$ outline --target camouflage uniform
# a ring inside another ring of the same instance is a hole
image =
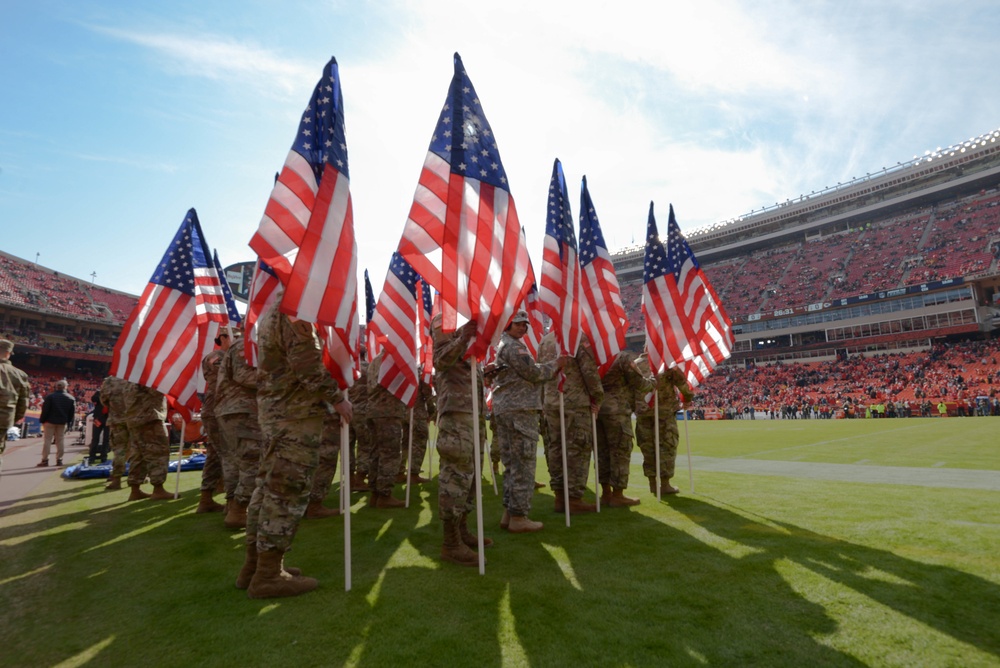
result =
[[[111,478],[120,478],[124,475],[130,439],[130,434],[126,414],[126,404],[125,395],[129,384],[126,380],[113,376],[107,376],[102,383],[101,390],[102,403],[109,409],[107,421],[109,428],[109,441],[113,454]]]
[[[601,484],[623,489],[628,486],[631,453],[634,445],[631,417],[634,407],[634,396],[638,393],[643,395],[652,390],[652,382],[643,377],[628,352],[620,352],[602,379],[604,398],[597,420],[599,471]]]
[[[436,445],[439,455],[439,516],[444,521],[460,520],[475,509],[474,431],[472,393],[472,364],[476,364],[478,397],[480,452],[485,448],[485,418],[481,371],[477,363],[464,358],[471,338],[465,334],[473,330],[460,329],[448,334],[443,332],[436,317],[433,332],[434,384],[437,394],[438,435]]]
[[[360,376],[349,390],[349,398],[353,407],[353,418],[349,426],[349,436],[351,447],[351,462],[352,472],[361,477],[368,477],[371,454],[371,441],[367,423],[367,372],[369,365],[367,361],[360,361]]]
[[[266,447],[247,514],[247,540],[256,542],[258,552],[288,550],[306,508],[318,459],[324,417],[332,409],[320,397],[329,397],[337,404],[345,398],[322,363],[322,346],[313,324],[293,320],[279,311],[280,297],[258,320],[259,342],[257,396],[260,429]]]
[[[324,416],[317,468],[313,477],[313,481],[309,498],[309,502],[322,503],[328,494],[331,485],[335,477],[341,450],[341,422],[339,414],[333,412]]]
[[[0,472],[2,472],[2,456],[5,449],[8,429],[22,420],[26,411],[30,388],[28,377],[24,372],[14,366],[9,359],[0,359]],[[13,343],[3,340],[0,344],[0,352],[13,351]]]
[[[418,393],[413,410],[413,461],[410,470],[414,478],[418,476],[421,470],[427,447],[429,436],[429,421],[436,418],[436,409],[434,396],[431,387],[421,379],[419,383]],[[406,469],[406,460],[408,453],[408,443],[404,442],[400,472],[405,475]]]
[[[569,496],[571,500],[582,498],[586,487],[591,452],[593,447],[593,422],[591,406],[600,406],[604,394],[599,372],[591,346],[584,335],[574,360],[569,362],[563,369],[566,378],[564,386],[564,406]],[[550,440],[547,456],[552,488],[559,498],[563,483],[558,381],[558,377],[546,383],[544,394],[544,413]],[[550,331],[541,342],[538,357],[540,364],[557,358],[558,352],[554,334]]]
[[[140,486],[148,476],[150,483],[155,486],[161,486],[166,482],[169,460],[169,445],[167,429],[164,423],[167,415],[167,406],[166,397],[157,390],[129,382],[125,391],[125,417],[129,430],[128,481],[129,486]]]
[[[405,404],[378,383],[379,370],[386,354],[384,350],[372,360],[368,370],[368,402],[367,411],[368,427],[373,445],[369,473],[369,484],[375,495],[390,496],[400,468],[405,435],[404,428],[408,413]]]
[[[218,420],[214,411],[217,380],[220,366],[224,351],[218,349],[211,352],[203,358],[201,365],[206,384],[206,388],[203,394],[201,413],[201,421],[207,438],[206,447],[206,460],[202,475],[201,491],[213,491],[220,480],[224,480],[224,468],[225,464],[222,459],[226,451]],[[227,499],[232,498],[227,494]]]
[[[660,478],[665,479],[673,478],[678,442],[678,428],[676,420],[676,412],[680,408],[677,396],[677,390],[681,392],[686,402],[693,398],[693,393],[682,373],[676,368],[668,369],[657,377],[656,383],[658,399],[660,451]],[[636,439],[643,455],[643,471],[646,478],[656,478],[654,409],[646,402],[645,397],[648,391],[637,391],[635,395],[636,427]],[[648,368],[647,364],[639,367],[644,373]],[[652,382],[651,374],[646,378]]]
[[[493,417],[495,429],[495,441],[498,445],[504,466],[503,487],[503,504],[511,516],[526,516],[530,511],[534,486],[539,434],[539,417],[542,406],[541,385],[556,376],[557,368],[555,360],[542,364],[536,363],[524,343],[505,332],[501,337],[495,365],[498,370],[493,381]]]
[[[226,498],[247,505],[253,493],[262,454],[262,437],[258,417],[257,388],[257,371],[247,363],[244,353],[244,344],[242,336],[237,336],[223,356],[219,369],[214,411],[222,431],[223,440],[226,444],[224,456]]]

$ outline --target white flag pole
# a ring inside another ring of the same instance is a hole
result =
[[[561,433],[561,449],[563,484],[563,488],[565,519],[567,528],[571,526],[569,502],[567,450],[566,441],[566,430],[564,400],[564,392],[560,391],[559,396],[560,421]]]
[[[179,448],[177,462],[177,473],[176,478],[174,499],[179,498],[179,488],[181,469],[181,464],[183,456],[184,443],[185,437],[186,423],[182,418],[179,442]]]
[[[344,520],[344,557],[345,579],[345,591],[350,591],[352,586],[351,512],[350,495],[350,474],[344,471],[349,471],[350,459],[350,448],[346,447],[349,442],[349,423],[341,417],[341,427],[340,431],[342,460],[341,467],[342,513]]]
[[[483,524],[482,491],[482,460],[480,450],[479,409],[477,387],[477,363],[475,359],[470,359],[470,371],[473,413],[474,456],[476,499],[477,527],[477,533],[479,568],[480,575],[485,575],[485,568]]]
[[[657,500],[661,502],[662,498],[660,471],[661,458],[660,455],[660,441],[659,418],[658,393],[658,389],[654,389],[654,440],[655,462],[656,469],[655,474]]]
[[[411,479],[411,465],[413,454],[413,432],[414,410],[411,406],[409,410],[408,450],[407,459],[405,467],[406,473],[405,507],[409,509],[410,501]]]
[[[688,463],[689,473],[689,484],[692,495],[694,492],[693,473],[688,426],[688,414],[682,397],[681,400],[681,407],[683,414],[683,418],[685,430],[685,437]]]
[[[594,471],[595,483],[596,511],[599,513],[601,509],[601,503],[599,487],[599,472],[598,455],[596,414],[591,410],[592,423],[593,441]]]
[[[428,478],[433,479],[434,475],[433,469],[434,461],[434,450],[436,446],[437,436],[437,423],[435,419],[434,424],[434,437],[430,439],[427,447],[428,457]]]

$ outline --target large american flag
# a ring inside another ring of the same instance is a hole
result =
[[[455,312],[477,323],[477,337],[468,350],[470,355],[482,360],[492,340],[497,339],[528,290],[528,253],[522,239],[515,206],[493,133],[459,55],[455,53],[453,77],[447,98],[430,143],[398,251],[428,283],[438,291],[445,306],[442,327],[446,333],[457,327]]]
[[[366,336],[367,358],[370,362],[379,352],[379,348],[375,334],[371,327],[371,323],[375,313],[376,303],[367,268],[364,272],[365,292],[366,314],[366,325],[365,330]]]
[[[258,258],[248,295],[248,302],[244,335],[244,355],[250,365],[256,369],[258,356],[258,320],[277,297],[281,284],[272,268]]]
[[[669,367],[680,366],[690,380],[694,375],[710,373],[711,369],[730,355],[734,340],[731,323],[720,301],[679,229],[671,205],[669,216],[666,244],[660,241],[651,202],[648,218],[644,268],[644,283],[642,309],[645,321],[646,349],[652,370],[658,373]]]
[[[530,287],[520,308],[527,312],[529,320],[529,328],[522,340],[533,357],[537,359],[538,350],[544,331],[543,321],[538,298],[538,291],[533,269],[529,263]]]
[[[153,388],[174,399],[176,405],[195,410],[200,404],[197,393],[204,390],[204,378],[201,371],[201,359],[214,349],[214,338],[229,319],[222,285],[194,208],[188,212],[124,326],[113,353],[111,374],[141,385]]]
[[[417,370],[417,344],[418,312],[422,307],[422,299],[418,300],[420,276],[399,253],[394,253],[370,328],[379,339],[383,340],[384,357],[379,370],[378,383],[411,408],[415,403],[418,387]]]
[[[249,244],[261,259],[272,268],[284,287],[280,311],[296,318],[319,325],[327,350],[327,359],[333,361],[332,373],[343,388],[352,384],[358,373],[356,340],[358,327],[356,263],[357,249],[354,234],[342,92],[336,59],[331,57],[300,120],[297,134],[273,190],[258,229]]]
[[[549,189],[539,296],[540,311],[551,319],[560,354],[572,356],[576,354],[582,332],[580,317],[580,267],[576,239],[567,188],[561,162],[555,159]]]
[[[420,281],[421,307],[418,315],[419,327],[419,356],[418,360],[421,371],[421,379],[425,385],[431,385],[433,381],[433,339],[431,323],[433,315],[433,303],[430,286],[424,281]]]
[[[580,224],[581,312],[583,328],[590,338],[602,376],[607,372],[617,355],[625,346],[625,338],[629,323],[621,298],[620,289],[614,267],[604,239],[599,221],[584,177],[582,182]]]

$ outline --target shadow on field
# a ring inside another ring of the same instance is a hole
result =
[[[947,567],[917,562],[886,551],[831,538],[793,525],[764,518],[769,524],[761,523],[712,503],[688,498],[676,507],[700,526],[716,535],[754,549],[756,553],[749,558],[768,568],[778,560],[788,560],[847,587],[901,614],[1000,658],[1000,586],[976,576]]]

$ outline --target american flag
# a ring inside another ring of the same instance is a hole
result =
[[[582,332],[580,317],[580,267],[573,222],[565,179],[561,163],[555,159],[549,189],[539,296],[540,311],[551,319],[560,354],[572,356],[576,354]]]
[[[421,379],[425,385],[431,385],[433,380],[433,338],[431,324],[433,313],[433,303],[430,286],[424,281],[420,281],[421,301],[421,308],[418,315],[419,321],[419,361],[421,369]]]
[[[366,315],[366,325],[365,329],[366,333],[367,359],[370,361],[379,353],[379,348],[375,334],[371,327],[371,323],[374,316],[376,303],[367,268],[364,273],[365,289]]]
[[[533,357],[537,359],[537,355],[544,328],[538,298],[538,290],[534,275],[533,268],[529,262],[530,287],[526,296],[520,307],[527,312],[529,320],[529,328],[522,340]]]
[[[516,210],[492,130],[459,55],[455,53],[453,77],[447,98],[430,143],[398,251],[428,283],[438,291],[445,306],[442,327],[446,333],[457,327],[455,312],[477,323],[477,338],[470,346],[468,354],[482,360],[490,343],[499,336],[528,290],[528,252],[521,236]]]
[[[379,370],[378,383],[408,406],[414,406],[418,387],[417,370],[417,344],[418,310],[422,308],[418,303],[418,285],[421,277],[399,253],[394,253],[386,279],[370,327],[378,338],[384,338],[383,350],[385,355]]]
[[[668,367],[680,366],[689,378],[694,374],[706,372],[729,356],[734,340],[731,323],[716,294],[679,229],[671,205],[669,216],[666,246],[660,241],[651,202],[648,221],[644,268],[644,283],[642,309],[645,321],[646,349],[652,370],[658,374]]]
[[[330,59],[301,118],[296,136],[273,190],[258,229],[249,244],[261,259],[272,268],[284,287],[281,308],[283,313],[323,326],[321,336],[328,345],[328,357],[337,367],[331,371],[343,388],[352,384],[358,373],[357,348],[352,349],[358,330],[356,263],[357,249],[354,233],[343,103],[338,66],[335,58]]]
[[[261,260],[258,260],[249,290],[244,337],[244,355],[250,365],[255,368],[257,367],[258,343],[258,330],[257,321],[276,298],[280,287],[280,283],[272,268]]]
[[[201,404],[196,393],[204,390],[204,380],[201,370],[201,361],[213,348],[219,328],[227,323],[228,317],[224,292],[194,208],[190,209],[124,326],[114,350],[111,374],[141,385],[153,388],[174,399],[176,404],[194,410]]]
[[[582,182],[580,224],[581,309],[583,328],[590,338],[602,376],[607,372],[617,355],[625,346],[625,337],[629,323],[621,298],[620,289],[614,267],[604,239],[599,221],[584,177]]]
[[[227,325],[231,327],[237,327],[242,320],[238,310],[230,287],[220,263],[217,250],[213,251],[213,261],[218,276],[219,276],[227,311],[228,321]]]

